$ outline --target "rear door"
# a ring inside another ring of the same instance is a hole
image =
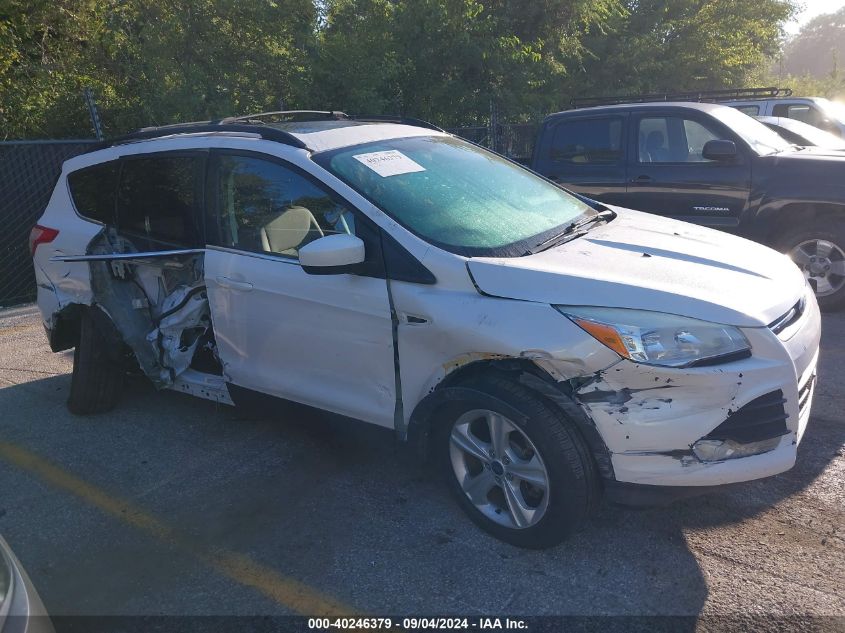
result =
[[[259,392],[391,427],[395,408],[395,375],[391,314],[385,278],[361,274],[307,275],[298,262],[298,248],[331,233],[352,233],[364,239],[368,262],[379,268],[378,233],[371,228],[371,223],[312,176],[279,159],[256,153],[217,151],[212,154],[208,193],[208,227],[210,243],[206,250],[205,275],[218,350],[233,401],[246,401]]]
[[[545,176],[573,191],[610,204],[624,204],[627,178],[624,141],[626,137],[627,113],[607,115],[589,115],[574,117],[566,117],[548,124],[535,162],[542,166],[537,170]]]
[[[711,118],[694,111],[668,111],[651,110],[632,114],[629,138],[629,181],[625,205],[632,208],[709,226],[729,229],[738,225],[739,218],[747,203],[751,184],[750,160],[745,153],[745,149],[729,130]],[[737,159],[727,162],[706,160],[702,155],[704,144],[715,139],[731,140],[737,144],[738,154]]]

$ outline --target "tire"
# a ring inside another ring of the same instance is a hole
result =
[[[831,219],[823,220],[818,219],[807,225],[789,229],[777,242],[778,249],[790,255],[816,289],[816,295],[820,308],[824,311],[837,311],[845,308],[845,221]]]
[[[110,319],[101,313],[86,309],[80,319],[80,332],[79,341],[74,351],[74,359],[70,393],[67,403],[68,408],[73,414],[82,415],[101,413],[111,410],[118,401],[124,374],[124,368],[119,358],[120,346],[115,344],[116,333]]]
[[[442,471],[462,508],[477,525],[500,540],[522,548],[541,549],[557,545],[579,528],[598,504],[601,494],[600,480],[588,447],[571,421],[558,408],[524,387],[506,378],[494,374],[459,385],[478,392],[477,396],[445,405],[438,410],[434,449]],[[495,454],[491,428],[505,428],[505,442],[499,441],[500,454]],[[546,488],[521,478],[521,474],[539,483],[541,467],[545,472]],[[485,464],[476,456],[479,448],[493,451],[493,457],[487,456]],[[492,426],[491,420],[505,420],[505,427]],[[472,451],[465,450],[467,437],[474,441]],[[475,491],[473,502],[465,487]],[[470,483],[480,482],[475,489]]]

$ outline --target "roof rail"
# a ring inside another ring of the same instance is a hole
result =
[[[238,134],[255,134],[265,139],[282,143],[299,148],[307,149],[306,144],[296,136],[274,126],[273,124],[295,121],[346,120],[354,121],[391,122],[422,127],[439,131],[445,131],[431,123],[418,119],[389,115],[350,115],[337,111],[290,110],[259,113],[210,121],[202,121],[141,128],[131,133],[92,145],[91,152],[117,145],[181,134],[233,133]]]
[[[304,149],[308,148],[302,140],[287,132],[271,127],[265,127],[261,125],[235,124],[207,122],[181,124],[141,129],[132,133],[96,144],[88,151],[95,151],[109,147],[144,140],[159,138],[179,134],[227,133],[244,134],[255,134],[265,139]]]
[[[762,88],[748,88],[669,93],[654,93],[634,95],[599,97],[573,98],[570,102],[571,107],[575,109],[594,106],[667,101],[681,101],[716,102],[739,99],[750,99],[784,97],[790,97],[793,93],[791,88],[766,87]]]
[[[275,111],[221,119],[218,123],[271,123],[291,121],[340,120],[350,120],[366,122],[390,122],[417,126],[440,131],[444,131],[434,124],[420,119],[395,115],[350,115],[340,111],[295,110]]]
[[[243,123],[274,123],[290,121],[338,120],[342,120],[350,118],[345,113],[338,111],[296,110],[284,110],[282,111],[273,111],[237,116],[223,118],[215,122],[220,124]]]
[[[424,120],[410,117],[405,117],[397,115],[348,115],[348,119],[365,122],[386,122],[417,126],[441,132],[445,132],[445,130],[439,127],[434,124]]]

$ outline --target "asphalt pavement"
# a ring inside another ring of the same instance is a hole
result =
[[[297,407],[280,407],[273,419],[256,419],[227,407],[133,382],[114,412],[90,417],[73,417],[66,408],[73,352],[51,353],[36,310],[32,306],[0,311],[0,533],[9,541],[53,615],[266,615],[298,613],[568,615],[839,616],[837,627],[845,620],[845,314],[825,315],[819,381],[812,415],[795,468],[785,474],[655,509],[631,511],[605,505],[580,534],[551,551],[522,551],[486,536],[465,517],[432,471],[414,464],[395,446],[391,433],[368,425],[347,423]]]

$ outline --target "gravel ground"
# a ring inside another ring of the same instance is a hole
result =
[[[280,409],[276,420],[254,419],[222,406],[133,383],[115,412],[86,418],[71,416],[66,409],[73,353],[50,353],[36,310],[28,307],[0,311],[0,531],[17,553],[53,615],[281,614],[346,608],[368,614],[648,615],[839,616],[819,621],[839,631],[845,624],[845,408],[845,314],[825,316],[820,374],[813,414],[794,469],[784,474],[658,509],[633,511],[604,506],[583,532],[553,551],[520,551],[486,536],[472,525],[428,470],[408,463],[388,432],[364,425],[351,425],[292,406]]]

